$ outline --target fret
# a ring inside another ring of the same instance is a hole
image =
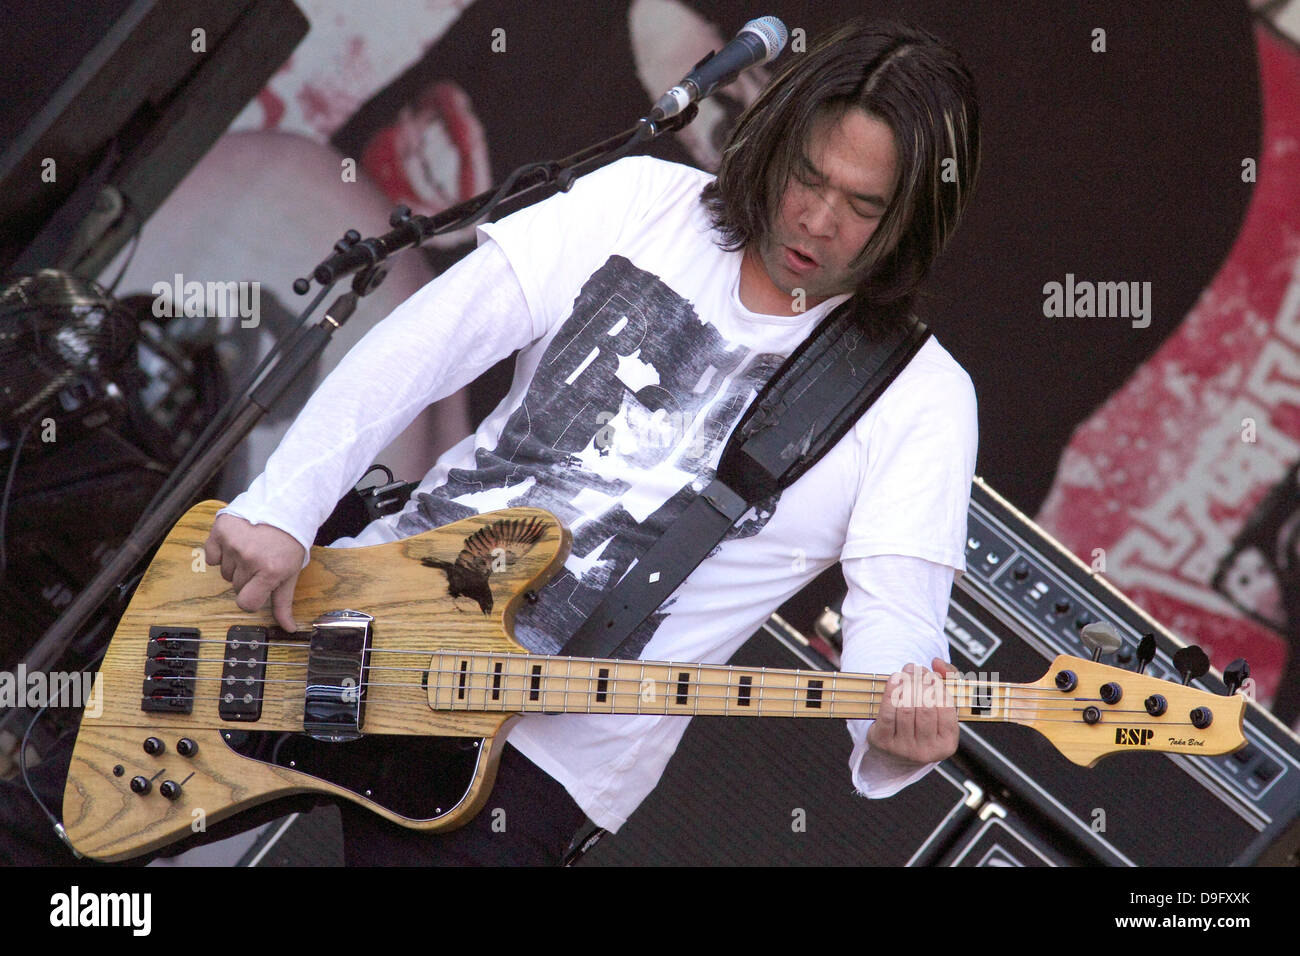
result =
[[[832,672],[832,685],[830,691],[829,712],[831,716],[836,716],[835,705],[837,701],[837,688],[838,672]]]
[[[520,656],[512,661],[511,669],[517,681],[512,681],[511,701],[514,708],[519,711],[524,711],[528,710],[527,704],[530,664],[526,657]]]
[[[645,665],[642,661],[640,668],[640,677],[638,682],[637,697],[637,708],[636,712],[639,716],[641,712],[641,704],[643,699],[642,690],[644,686],[645,674]]]
[[[616,662],[606,662],[611,664],[611,674],[609,698],[609,713],[629,712],[633,702],[627,700],[627,685],[633,683],[633,679],[625,673],[628,665]]]
[[[693,715],[698,715],[699,711],[699,706],[701,693],[703,669],[703,664],[697,666],[696,673]]]
[[[486,683],[481,669],[484,665],[478,654],[469,654],[469,665],[466,706],[467,710],[483,709],[475,705],[476,695],[481,694],[483,698],[482,705],[486,705]]]
[[[765,700],[765,684],[767,668],[760,668],[760,680],[758,698],[758,705],[757,712],[759,716],[763,716],[763,707]]]
[[[443,683],[443,670],[445,658],[444,654],[435,654],[436,668],[430,676],[434,683],[434,694],[435,708],[446,708],[447,702],[444,696]]]
[[[511,710],[515,708],[515,702],[513,698],[511,678],[515,667],[515,659],[510,656],[506,656],[503,662],[501,686],[501,695],[499,709],[504,710]]]
[[[562,701],[560,709],[563,712],[568,710],[568,703],[569,685],[573,658],[566,658],[566,668],[562,696]]]

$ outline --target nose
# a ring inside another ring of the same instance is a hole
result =
[[[811,237],[828,238],[833,236],[835,232],[835,215],[830,203],[823,195],[815,192],[810,192],[805,199],[798,221]]]

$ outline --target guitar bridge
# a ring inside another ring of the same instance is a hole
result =
[[[330,742],[341,742],[360,738],[364,713],[373,617],[363,612],[345,610],[326,613],[314,622],[309,652],[303,730],[314,739]]]
[[[152,626],[149,632],[142,693],[141,709],[147,712],[192,713],[200,633],[197,628]]]

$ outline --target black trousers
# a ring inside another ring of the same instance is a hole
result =
[[[563,787],[507,743],[504,749],[488,807],[462,828],[444,833],[425,833],[404,828],[348,801],[338,801],[342,818],[345,859],[348,865],[370,866],[483,865],[559,865],[587,818]],[[104,865],[77,859],[59,837],[19,777],[0,783],[0,866]],[[270,802],[213,825],[204,833],[126,862],[130,865],[144,865],[157,856],[172,856],[191,848],[229,837],[294,812],[309,812],[324,801],[321,797],[299,796]],[[38,766],[28,769],[32,785],[48,808],[59,816],[75,735],[66,734]]]

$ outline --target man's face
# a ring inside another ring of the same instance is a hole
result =
[[[768,278],[780,293],[793,296],[795,289],[803,289],[808,308],[834,295],[853,291],[857,283],[851,265],[878,227],[898,184],[898,156],[894,136],[888,124],[856,107],[835,122],[823,114],[815,120],[802,161],[795,166],[769,232],[756,250]]]

